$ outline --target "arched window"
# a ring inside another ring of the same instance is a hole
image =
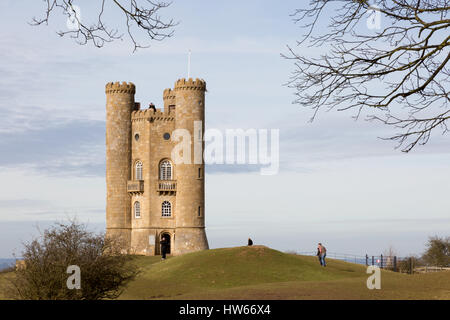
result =
[[[164,201],[162,204],[162,216],[165,217],[170,217],[172,212],[171,207],[171,203],[168,201]]]
[[[137,161],[135,165],[135,180],[143,180],[143,165],[141,161]]]
[[[136,201],[134,204],[134,212],[135,218],[139,218],[141,217],[140,202]]]
[[[172,165],[170,161],[168,160],[163,160],[160,164],[160,180],[172,180]]]

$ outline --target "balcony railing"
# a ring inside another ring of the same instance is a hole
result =
[[[177,183],[176,180],[159,180],[157,183],[157,191],[162,192],[166,191],[169,192],[169,191],[172,192],[176,191],[176,187]]]
[[[144,181],[142,180],[129,180],[127,183],[127,191],[130,193],[140,193],[144,191]]]

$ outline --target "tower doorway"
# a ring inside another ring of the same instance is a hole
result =
[[[168,244],[168,245],[167,249],[166,254],[170,254],[171,252],[171,235],[169,233],[165,232],[163,233],[161,233],[160,240],[162,240],[164,236],[166,240]],[[161,249],[160,247],[160,251],[161,253]]]

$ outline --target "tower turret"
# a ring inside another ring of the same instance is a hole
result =
[[[204,80],[188,78],[190,79],[181,79],[176,82],[172,92],[165,91],[165,95],[174,92],[175,94],[176,115],[175,116],[177,129],[185,129],[189,131],[191,138],[191,163],[182,163],[176,164],[177,189],[176,202],[176,227],[175,250],[176,254],[181,254],[189,252],[208,249],[208,244],[205,231],[205,212],[204,197],[205,193],[204,186],[205,179],[204,174],[203,152],[204,146],[203,140],[205,113],[205,98],[206,84]]]
[[[163,93],[164,109],[166,112],[170,110],[175,107],[176,103],[175,95],[175,91],[171,89],[165,89]]]
[[[127,191],[127,182],[130,178],[131,150],[131,113],[135,106],[135,84],[123,82],[107,83],[105,88],[106,96],[106,183],[107,187],[106,216],[106,225],[107,235],[116,236],[120,236],[124,242],[125,248],[129,248],[130,243],[131,225],[131,218],[130,197]]]

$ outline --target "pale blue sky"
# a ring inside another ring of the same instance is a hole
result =
[[[376,138],[393,132],[383,126],[351,119],[351,113],[324,113],[313,123],[308,123],[311,112],[290,103],[294,99],[292,90],[283,86],[293,68],[292,63],[281,58],[279,53],[286,53],[286,44],[294,45],[301,32],[289,17],[299,1],[175,1],[165,13],[181,23],[176,27],[174,37],[133,54],[129,40],[106,45],[103,49],[76,45],[72,40],[58,37],[54,31],[64,27],[65,19],[54,17],[49,26],[31,27],[26,22],[43,13],[44,3],[39,1],[5,1],[0,4],[0,151],[0,257],[10,257],[13,250],[19,253],[21,240],[27,240],[37,222],[44,227],[50,221],[75,215],[99,230],[103,229],[105,217],[105,105],[104,84],[110,81],[133,81],[137,87],[136,99],[144,105],[153,102],[160,108],[163,88],[171,87],[177,78],[186,77],[188,48],[192,50],[191,75],[207,80],[206,123],[208,128],[280,129],[280,173],[273,176],[259,176],[259,168],[246,166],[208,167],[206,179],[206,210],[207,232],[211,248],[244,244],[249,235],[258,243],[284,250],[312,251],[320,240],[331,252],[379,254],[391,245],[401,254],[420,253],[429,235],[448,235],[450,224],[448,188],[450,177],[450,158],[448,137],[435,136],[428,145],[406,154],[394,149],[395,144]],[[81,16],[88,18],[92,1],[80,0]],[[319,26],[325,28],[325,20]]]

